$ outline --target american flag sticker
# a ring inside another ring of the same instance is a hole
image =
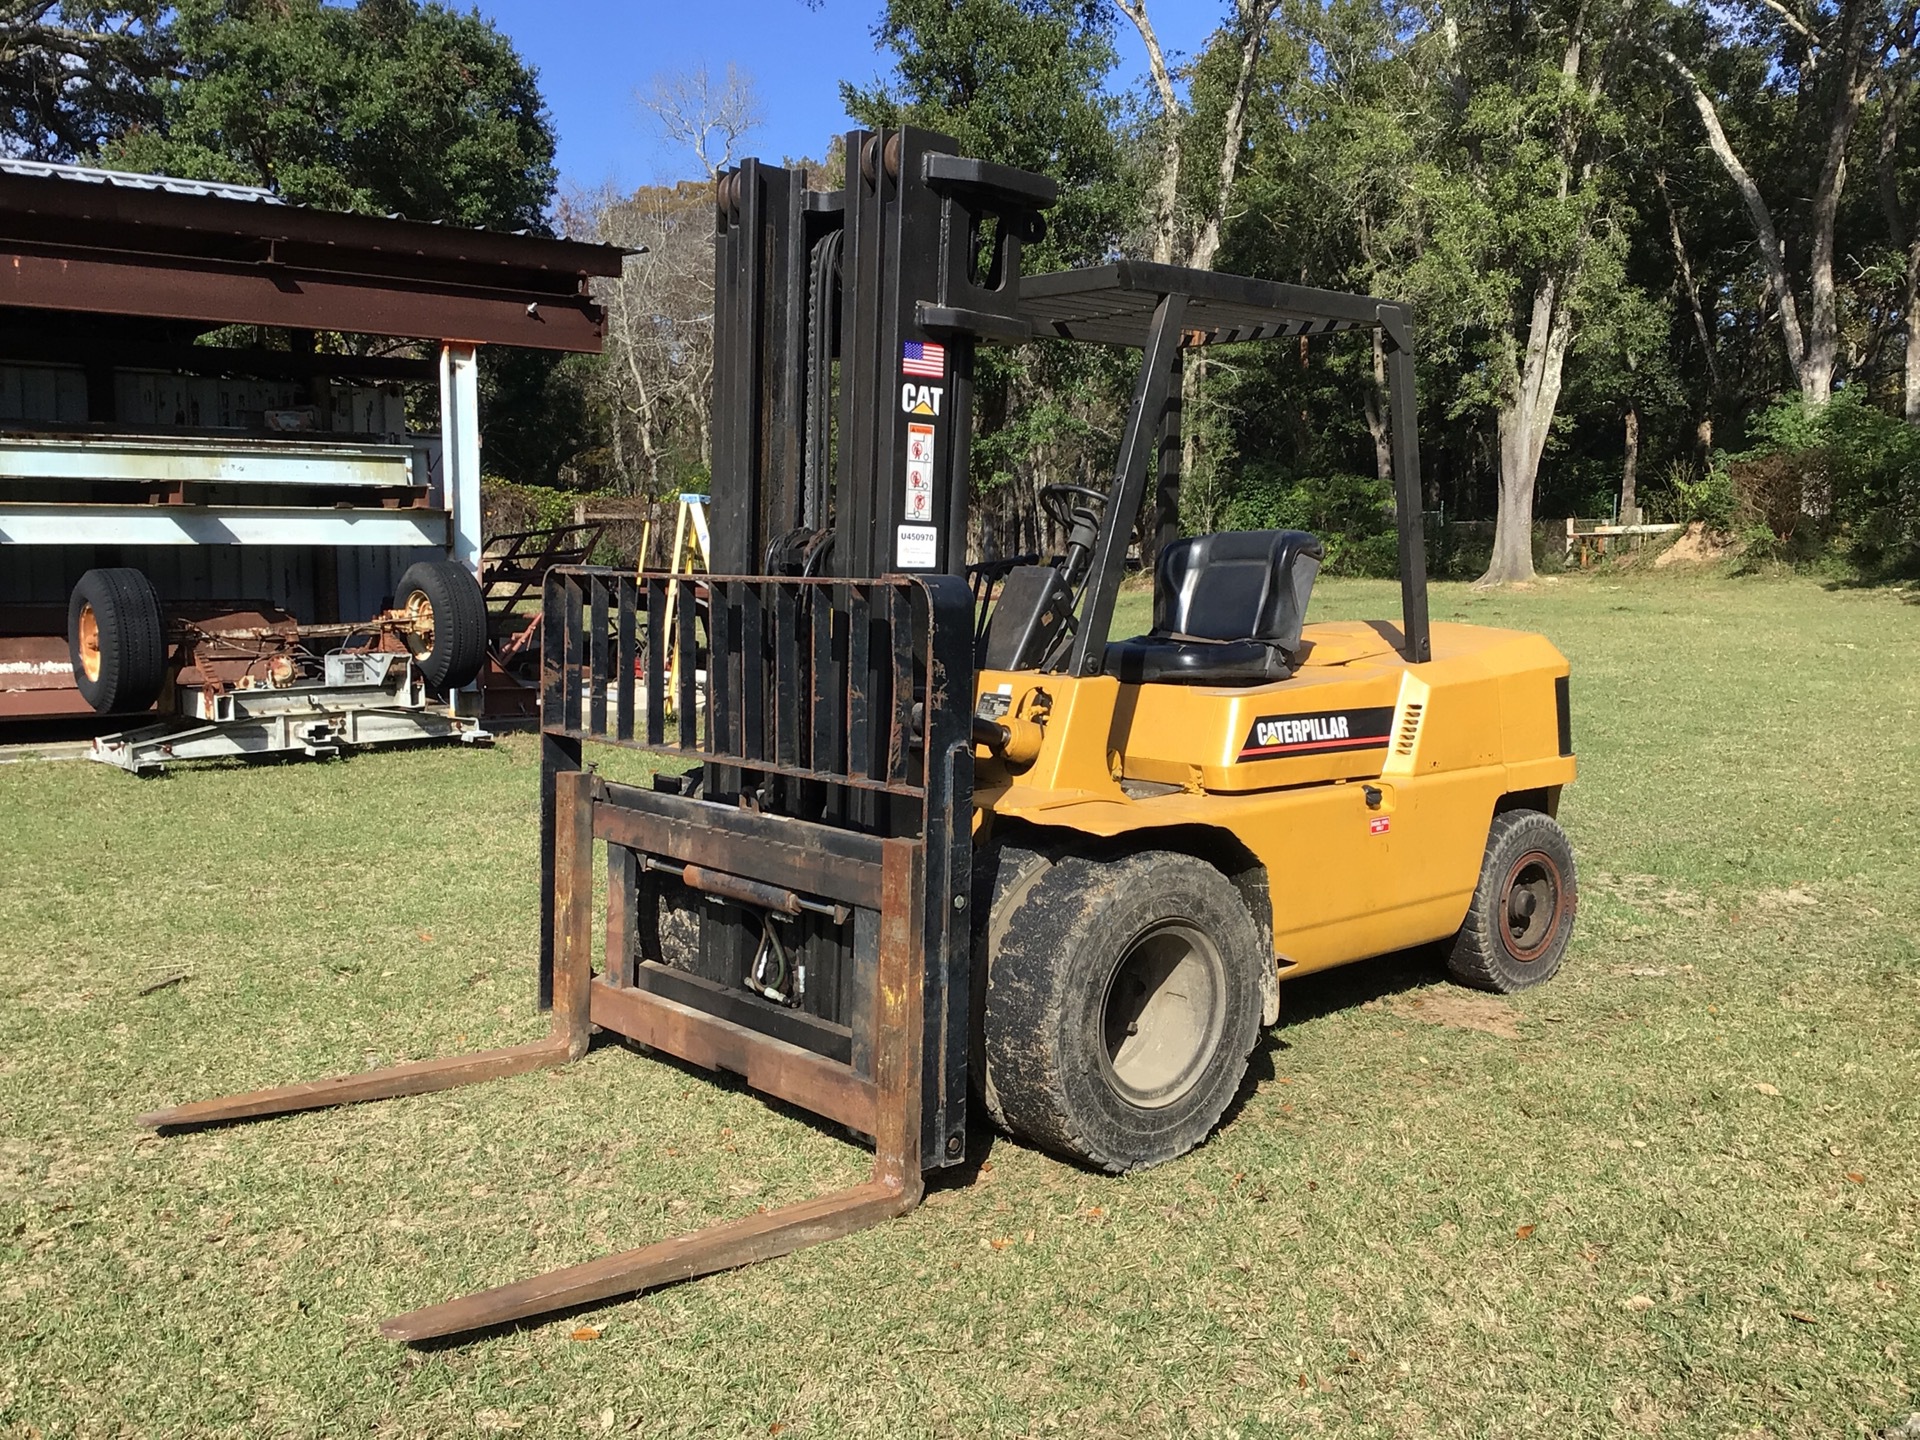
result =
[[[944,378],[945,350],[942,344],[931,342],[919,342],[907,341],[903,345],[902,373],[906,375],[936,378]]]

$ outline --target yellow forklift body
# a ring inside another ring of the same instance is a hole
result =
[[[1366,621],[1308,625],[1299,669],[1288,679],[1251,687],[1224,687],[983,671],[977,687],[981,711],[1039,720],[1038,754],[1028,766],[1009,765],[983,746],[976,753],[975,832],[1012,820],[1104,838],[1177,827],[1215,831],[1243,845],[1267,871],[1273,945],[1282,974],[1300,974],[1451,936],[1459,928],[1473,892],[1491,817],[1504,796],[1545,791],[1547,810],[1576,772],[1560,698],[1570,666],[1557,649],[1537,634],[1457,624],[1432,626],[1432,661],[1408,664],[1391,627]]]

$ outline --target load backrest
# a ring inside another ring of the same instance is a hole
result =
[[[1289,653],[1298,647],[1313,582],[1324,556],[1324,545],[1312,535],[1294,529],[1211,533],[1177,541],[1163,547],[1156,571],[1153,635],[1161,637],[1222,641],[1257,640]]]

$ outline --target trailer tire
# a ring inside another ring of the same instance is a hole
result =
[[[1577,910],[1577,872],[1571,845],[1557,821],[1538,811],[1517,808],[1493,816],[1482,868],[1466,917],[1447,957],[1451,975],[1462,984],[1504,994],[1531,988],[1551,978],[1561,966]]]
[[[165,630],[157,591],[142,572],[132,567],[90,569],[81,576],[70,597],[68,632],[70,659],[76,687],[91,707],[101,714],[143,710],[154,704],[164,686],[167,664]]]
[[[487,613],[481,589],[471,572],[461,565],[450,561],[423,561],[408,567],[396,588],[395,609],[408,612],[427,628],[425,634],[407,633],[403,638],[428,683],[437,690],[453,690],[472,682],[485,663],[487,643]]]
[[[1033,878],[1010,915],[987,974],[984,1034],[986,1085],[995,1118],[1010,1132],[1055,1152],[1120,1174],[1179,1157],[1206,1139],[1240,1088],[1259,1029],[1261,955],[1255,926],[1236,888],[1219,870],[1190,855],[1154,850],[1111,859],[1066,856]]]

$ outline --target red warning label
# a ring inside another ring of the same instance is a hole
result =
[[[1391,819],[1387,816],[1379,816],[1371,819],[1369,823],[1369,834],[1374,835],[1380,835],[1388,833],[1391,827]]]

